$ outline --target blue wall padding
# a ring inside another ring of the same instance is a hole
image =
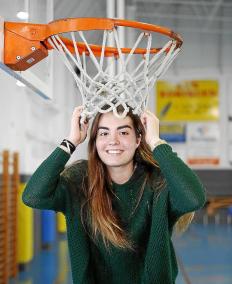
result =
[[[41,217],[42,229],[42,245],[50,244],[55,241],[56,235],[56,219],[55,212],[48,210],[43,210],[42,213]]]

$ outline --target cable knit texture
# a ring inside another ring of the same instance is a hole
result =
[[[72,170],[75,174],[71,183],[67,180],[62,173],[70,155],[60,148],[56,148],[50,156],[43,162],[32,176],[27,185],[23,194],[23,202],[30,207],[41,209],[48,209],[63,212],[66,218],[68,243],[71,262],[72,274],[74,284],[174,284],[178,272],[176,258],[171,239],[174,224],[183,214],[194,211],[202,207],[205,202],[205,191],[199,179],[187,165],[174,153],[169,145],[163,144],[156,147],[153,153],[155,159],[158,163],[166,184],[160,189],[153,188],[150,182],[146,184],[139,206],[136,207],[139,193],[145,177],[144,167],[139,164],[129,181],[121,185],[113,183],[113,190],[115,194],[113,206],[119,217],[122,225],[128,237],[134,245],[134,251],[119,249],[110,245],[109,249],[106,249],[100,237],[95,243],[89,237],[80,220],[80,202],[72,196],[71,184],[76,184],[77,190],[82,183],[83,176],[87,169],[87,162],[83,161],[72,166],[67,171]],[[154,167],[153,179],[158,179],[158,171]]]

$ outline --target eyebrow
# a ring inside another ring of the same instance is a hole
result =
[[[132,129],[132,127],[128,125],[123,125],[118,127],[117,126],[117,130],[124,129],[124,128],[128,128]],[[97,128],[99,129],[98,130],[102,129],[109,130],[109,128],[107,127],[101,126]]]

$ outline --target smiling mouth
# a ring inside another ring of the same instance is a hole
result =
[[[106,152],[109,154],[120,154],[124,151],[120,150],[107,150]]]

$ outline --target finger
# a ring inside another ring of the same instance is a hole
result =
[[[146,117],[146,112],[144,111],[140,116],[141,121],[144,121]]]
[[[142,113],[140,117],[140,119],[144,127],[146,126],[146,114],[144,113]]]
[[[153,115],[153,112],[149,111],[151,110],[146,110],[146,114],[149,115]]]
[[[83,133],[87,133],[87,132],[89,125],[88,123],[85,123],[81,124],[81,130]]]
[[[79,106],[75,108],[73,112],[73,116],[78,117],[80,116],[83,111],[83,106]]]
[[[84,107],[85,106],[81,105],[74,108],[74,112],[75,110],[80,111],[82,111]]]
[[[79,129],[81,128],[80,122],[82,111],[83,113],[83,106],[79,106],[75,108],[72,115],[72,123],[73,123],[80,128]]]

